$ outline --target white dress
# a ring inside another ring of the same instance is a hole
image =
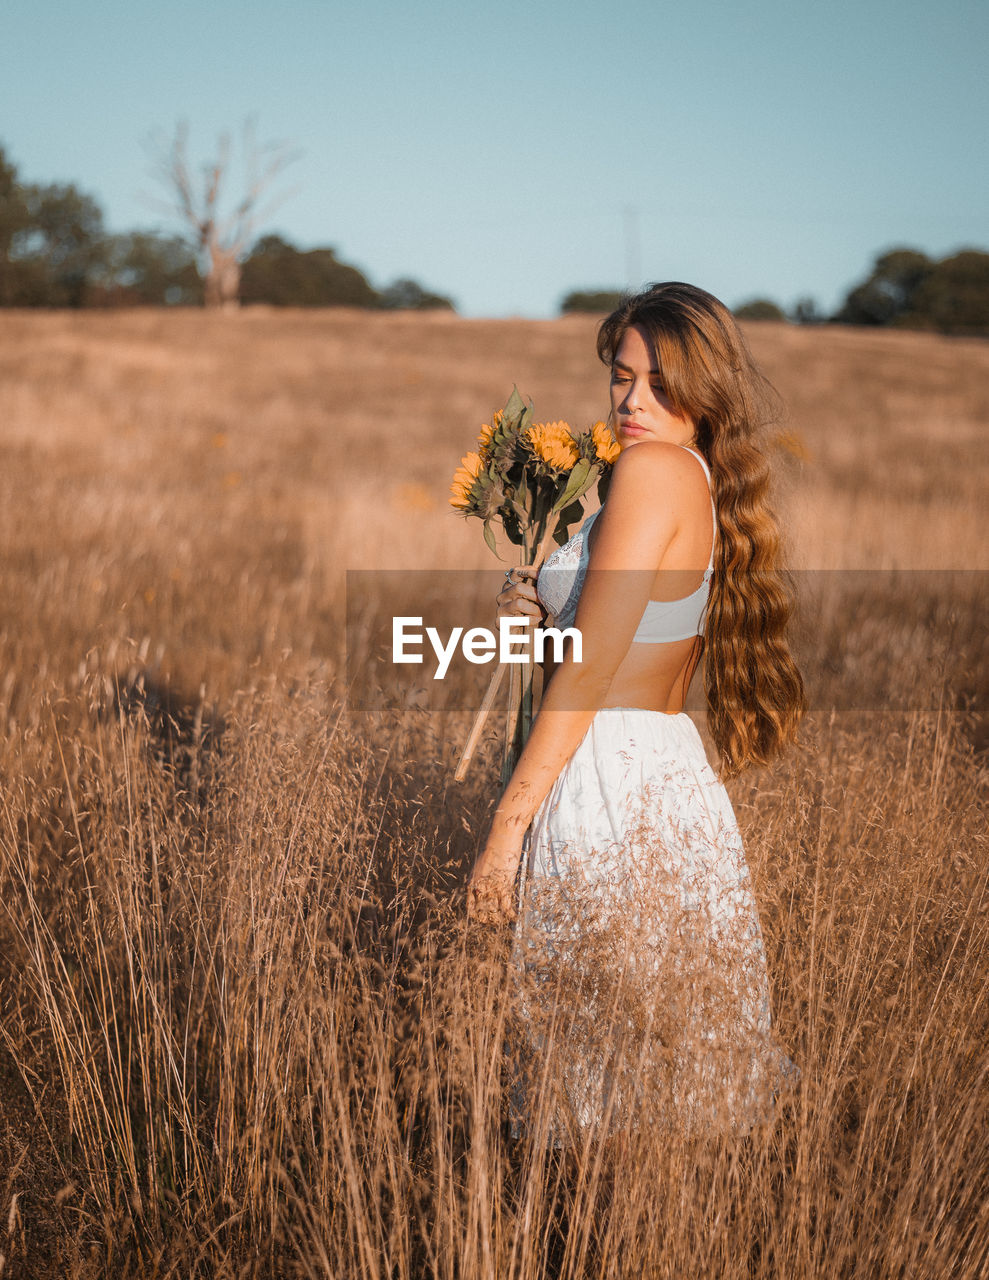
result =
[[[529,1132],[556,1146],[579,1145],[591,1129],[604,1134],[644,1123],[743,1130],[771,1114],[775,1094],[797,1071],[771,1038],[769,989],[762,938],[740,835],[727,792],[708,762],[698,731],[689,716],[618,706],[599,710],[529,826],[517,887],[519,909],[512,950],[519,992],[509,1050],[513,1133]],[[547,561],[538,581],[540,594],[561,625],[570,625],[587,565],[586,522],[582,530]]]

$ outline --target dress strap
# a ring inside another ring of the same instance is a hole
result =
[[[713,482],[709,466],[701,453],[689,446],[678,446],[689,452],[699,460],[705,472],[709,485]]]
[[[690,446],[680,446],[698,459],[704,469],[708,485],[712,511],[713,527],[711,551],[708,568],[704,579],[708,579],[713,571],[715,546],[717,537],[717,514],[713,496],[713,482],[709,466],[701,453]]]

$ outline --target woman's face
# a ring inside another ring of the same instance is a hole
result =
[[[645,440],[657,440],[681,445],[693,443],[696,427],[693,420],[676,412],[665,393],[653,350],[643,333],[635,327],[627,329],[621,340],[612,365],[610,393],[615,435],[622,449]]]

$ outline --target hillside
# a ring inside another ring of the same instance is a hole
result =
[[[247,309],[231,318],[190,311],[130,311],[102,314],[0,313],[0,405],[2,584],[9,611],[2,655],[8,681],[18,682],[29,652],[44,652],[49,668],[72,669],[93,645],[128,636],[166,649],[169,663],[190,682],[227,683],[258,651],[308,653],[326,648],[325,626],[339,604],[343,568],[474,568],[492,564],[476,529],[447,507],[449,475],[516,382],[542,419],[593,420],[606,413],[606,379],[593,351],[594,319],[479,321],[444,315]],[[968,569],[989,567],[989,533],[982,508],[989,468],[989,343],[913,334],[753,323],[746,328],[754,354],[781,394],[788,415],[778,456],[779,506],[795,569]]]

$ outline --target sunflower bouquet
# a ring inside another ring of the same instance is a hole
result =
[[[520,564],[541,565],[554,541],[562,546],[570,535],[570,527],[583,517],[583,497],[596,484],[602,501],[612,465],[621,450],[603,421],[577,431],[564,422],[536,423],[516,387],[506,405],[480,431],[476,450],[466,454],[453,476],[450,503],[466,517],[481,518],[486,544],[498,556],[494,522],[500,523],[509,542],[520,548]],[[527,736],[532,717],[532,667],[528,663],[522,668],[512,665],[508,729],[502,772],[503,784],[508,779]],[[462,779],[504,674],[504,666],[498,665],[468,739],[455,777]]]

